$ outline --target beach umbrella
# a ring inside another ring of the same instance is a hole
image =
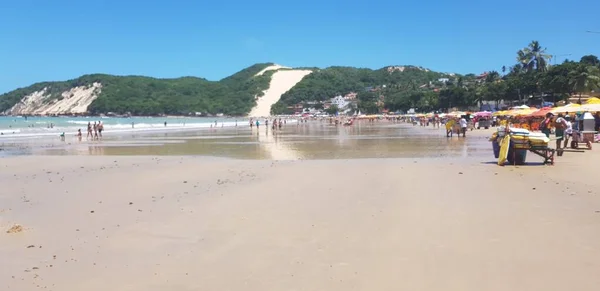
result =
[[[600,112],[600,103],[596,104],[586,104],[579,107],[580,110],[578,111],[596,112]]]
[[[594,97],[590,98],[584,103],[587,104],[600,104],[600,98]]]
[[[490,117],[492,116],[492,112],[486,111],[482,111],[480,112],[476,112],[474,115],[477,117]]]
[[[555,108],[550,112],[555,113],[559,113],[574,112],[581,111],[580,106],[581,108],[581,105],[573,103],[560,107]]]
[[[552,111],[553,108],[549,107],[545,107],[532,113],[528,116],[535,117],[545,117],[546,114]]]
[[[539,110],[535,109],[536,108],[526,108],[528,109],[523,109],[515,110],[513,115],[516,116],[527,116]]]
[[[492,114],[494,116],[504,116],[507,111],[505,110],[501,110],[503,111],[497,111]]]

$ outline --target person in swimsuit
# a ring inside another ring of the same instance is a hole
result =
[[[89,123],[88,121],[87,130],[87,137],[85,138],[89,139],[90,135],[93,139],[92,126],[90,122]]]
[[[98,137],[98,126],[96,122],[94,122],[93,127],[93,133],[94,131],[93,139],[97,139]]]
[[[103,125],[101,121],[99,121],[97,126],[98,130],[98,134],[99,138],[102,138]]]

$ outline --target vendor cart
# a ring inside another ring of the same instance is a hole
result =
[[[597,133],[594,131],[578,131],[574,130],[572,134],[571,148],[574,149],[578,149],[579,147],[579,143],[585,143],[587,148],[591,150],[592,148],[592,142],[594,142],[594,135]]]
[[[490,125],[491,127],[491,123],[490,119],[482,118],[477,121],[477,129],[481,129],[479,128],[484,127],[485,129],[489,129]]]

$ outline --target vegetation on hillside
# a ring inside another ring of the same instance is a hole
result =
[[[272,113],[292,113],[295,109],[289,109],[291,105],[302,104],[306,107],[318,107],[323,105],[313,103],[325,101],[337,95],[344,95],[350,92],[358,92],[357,108],[366,113],[375,113],[386,109],[392,111],[405,111],[412,108],[422,111],[438,110],[443,111],[456,107],[464,109],[477,106],[483,101],[497,102],[524,103],[531,97],[553,102],[562,100],[575,93],[584,93],[600,89],[600,60],[594,55],[583,56],[579,62],[567,60],[559,65],[550,65],[551,57],[538,41],[532,41],[528,46],[518,51],[516,57],[516,63],[512,66],[504,66],[498,71],[493,70],[479,76],[472,74],[450,76],[413,67],[408,67],[402,72],[398,70],[391,73],[386,68],[375,70],[340,67],[333,67],[318,71],[308,76],[288,92],[282,96],[281,100],[272,107]],[[378,87],[375,92],[369,91],[370,87]]]
[[[116,114],[151,115],[169,114],[176,115],[184,115],[197,112],[214,114],[221,113],[232,115],[244,115],[256,104],[255,97],[268,88],[273,71],[269,71],[261,76],[253,76],[272,63],[254,65],[220,81],[216,82],[194,77],[186,77],[171,79],[160,79],[138,76],[117,76],[97,74],[93,75],[86,75],[76,79],[62,82],[47,82],[39,83],[4,94],[0,96],[0,112],[6,111],[16,104],[25,96],[37,91],[47,88],[51,96],[44,101],[50,103],[53,99],[62,98],[61,93],[77,86],[88,86],[95,82],[101,83],[103,87],[100,95],[88,108],[89,113],[96,114],[112,112]]]
[[[315,71],[306,77],[289,91],[282,95],[281,99],[273,106],[271,110],[273,114],[291,113],[289,106],[301,103],[312,102],[322,102],[330,99],[338,95],[344,95],[353,92],[357,92],[359,101],[357,106],[364,112],[377,111],[378,107],[374,104],[378,101],[378,96],[368,91],[378,86],[380,90],[389,91],[400,91],[406,89],[412,89],[416,90],[421,84],[429,84],[429,82],[438,82],[438,79],[449,76],[448,75],[412,66],[405,66],[402,70],[398,68],[394,70],[388,71],[388,67],[377,70],[349,67],[331,67]],[[386,88],[381,87],[385,85]]]
[[[323,108],[325,102],[336,96],[356,92],[358,101],[351,105],[365,113],[373,113],[385,110],[394,111],[414,108],[421,111],[439,110],[444,111],[454,107],[463,108],[478,106],[482,101],[501,102],[526,102],[530,97],[543,98],[547,101],[559,101],[575,93],[580,94],[600,89],[600,60],[594,55],[583,56],[579,62],[566,60],[562,64],[550,65],[552,57],[536,40],[517,52],[515,65],[501,67],[499,72],[494,70],[478,76],[471,74],[464,75],[444,74],[413,66],[387,67],[377,70],[349,67],[331,67],[323,69],[309,68],[314,71],[284,94],[271,108],[272,114],[294,113],[297,104],[307,107]],[[112,112],[117,114],[150,115],[168,114],[183,115],[197,112],[213,114],[246,115],[256,103],[255,96],[260,96],[269,86],[271,77],[275,71],[269,71],[260,76],[254,76],[272,63],[265,63],[251,66],[233,75],[216,82],[194,77],[187,77],[172,79],[160,79],[137,76],[88,75],[69,81],[39,83],[0,95],[0,113],[8,110],[25,96],[45,88],[50,95],[46,102],[62,97],[61,93],[77,86],[87,86],[99,81],[103,86],[100,96],[87,109],[93,114]]]

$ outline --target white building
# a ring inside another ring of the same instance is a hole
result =
[[[341,96],[337,96],[331,99],[331,103],[332,105],[336,105],[339,110],[341,111],[347,107],[350,103],[350,102],[345,99],[345,98]]]

